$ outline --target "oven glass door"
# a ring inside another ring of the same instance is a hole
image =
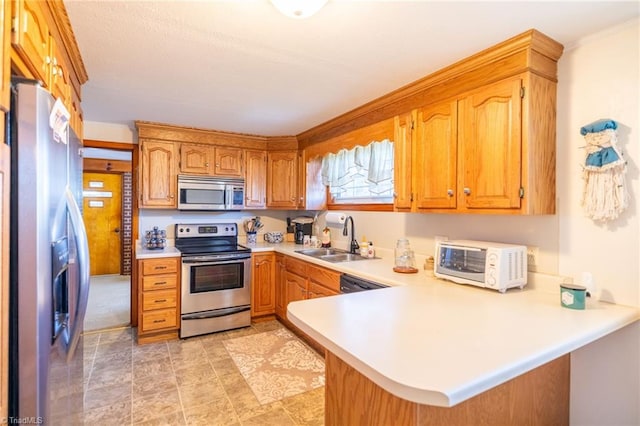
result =
[[[216,264],[208,264],[200,266],[196,264],[190,266],[190,281],[189,285],[191,294],[214,292],[214,291],[239,289],[244,287],[244,264],[240,262]]]
[[[251,257],[220,261],[200,261],[183,257],[182,268],[181,291],[182,295],[181,304],[181,314],[200,312],[239,306],[249,305],[251,300]]]

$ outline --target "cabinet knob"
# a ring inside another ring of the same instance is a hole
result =
[[[471,192],[470,188],[466,187],[463,190],[464,194],[466,195],[470,195],[471,193]]]
[[[205,164],[205,167],[209,167],[209,163],[207,161]]]
[[[297,200],[295,199],[297,198],[293,197],[292,196],[291,201],[295,201],[294,202]]]
[[[174,195],[169,195],[169,198],[172,199],[174,198]]]
[[[454,195],[454,191],[452,189],[448,189],[447,191],[447,195],[450,197],[452,197]]]

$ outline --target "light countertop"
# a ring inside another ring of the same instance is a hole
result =
[[[508,290],[504,295],[492,290],[455,284],[433,278],[426,277],[423,284],[391,287],[385,289],[293,302],[288,305],[288,320],[375,383],[398,397],[419,403],[447,407],[457,404],[598,339],[640,318],[639,309],[589,300],[586,311],[571,310],[560,306],[559,293],[529,288]]]
[[[586,310],[580,311],[560,307],[559,280],[536,278],[541,284],[530,283],[523,290],[512,289],[503,294],[491,290],[456,284],[435,278],[421,269],[417,274],[401,274],[393,272],[392,254],[381,252],[383,258],[339,263],[331,263],[295,252],[307,247],[289,242],[274,244],[260,242],[246,246],[256,253],[273,251],[336,270],[389,285],[386,289],[313,299],[289,303],[287,316],[292,323],[368,378],[396,396],[419,403],[445,407],[452,406],[592,342],[639,319],[640,309],[588,300]],[[175,247],[168,247],[163,250],[137,250],[136,258],[171,257],[181,255]]]
[[[142,248],[139,244],[136,249],[136,259],[164,258],[165,257],[179,257],[181,254],[179,250],[173,246],[168,246],[162,249],[157,249],[153,250]]]

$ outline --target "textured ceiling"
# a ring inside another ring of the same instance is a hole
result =
[[[189,1],[128,1],[64,0],[90,79],[83,87],[84,120],[132,125],[133,120],[143,120],[195,127],[264,135],[295,135],[465,57],[533,27],[567,46],[590,34],[630,20],[639,15],[640,2],[579,2],[540,2],[374,1],[332,0],[312,18],[301,20],[287,18],[275,10],[267,0]]]

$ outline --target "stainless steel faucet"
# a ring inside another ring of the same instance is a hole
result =
[[[350,249],[350,253],[354,254],[358,253],[359,245],[355,237],[354,222],[352,217],[351,216],[347,216],[347,217],[344,224],[343,231],[343,236],[347,236],[348,234],[348,224],[350,220],[351,222],[351,234]]]

